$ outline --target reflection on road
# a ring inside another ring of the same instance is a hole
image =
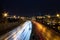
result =
[[[1,37],[0,40],[29,40],[30,39],[30,35],[32,30],[32,25],[31,21],[26,21],[24,24],[18,27],[6,34]]]
[[[46,40],[60,40],[60,35],[56,32],[54,30],[50,29],[39,23],[35,21],[32,21],[36,27],[37,31],[38,32],[42,34],[42,35],[45,39]]]

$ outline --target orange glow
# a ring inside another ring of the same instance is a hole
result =
[[[4,13],[3,16],[6,17],[8,16],[8,13]]]
[[[60,14],[55,15],[58,17],[60,16]]]
[[[60,36],[56,34],[56,32],[50,29],[49,29],[43,25],[35,21],[31,21],[37,26],[35,27],[39,30],[37,31],[41,31],[41,33],[46,40],[60,40]]]

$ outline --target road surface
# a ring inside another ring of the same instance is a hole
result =
[[[0,37],[0,40],[29,40],[30,39],[30,35],[32,30],[32,25],[31,21],[26,21],[23,25],[19,26],[11,31],[7,33]]]
[[[19,26],[11,31],[7,33],[0,37],[0,40],[60,40],[60,34],[51,29],[48,28],[42,24],[38,22],[34,21],[30,22],[32,21],[28,21],[23,24],[24,25]],[[31,32],[32,32],[32,33],[31,34]]]
[[[60,34],[51,29],[48,28],[42,24],[38,22],[34,21],[32,21],[34,26],[34,28],[32,32],[31,40],[60,40]]]

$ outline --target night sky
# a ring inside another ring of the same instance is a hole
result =
[[[0,4],[2,4],[3,9],[7,10],[7,12],[8,10],[11,15],[17,14],[15,15],[28,16],[39,15],[43,15],[48,14],[48,13],[52,15],[58,12],[60,12],[60,1],[52,0],[1,0],[1,3]]]

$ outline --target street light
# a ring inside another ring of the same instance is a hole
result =
[[[59,17],[60,15],[58,14],[55,16]]]
[[[12,16],[15,18],[16,18],[16,15]]]
[[[8,20],[7,21],[8,12],[5,12],[2,14],[5,22],[6,24]]]
[[[4,13],[3,16],[3,17],[7,17],[8,15],[8,13]]]

